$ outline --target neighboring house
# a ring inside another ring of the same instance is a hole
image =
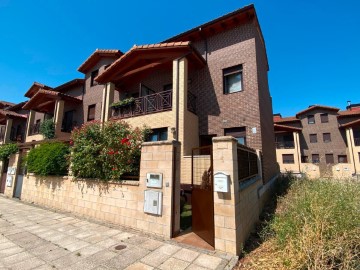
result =
[[[297,113],[295,117],[283,117],[279,114],[274,114],[274,128],[276,135],[277,160],[280,166],[281,172],[290,171],[297,173],[306,173],[312,177],[348,177],[354,174],[359,174],[360,142],[360,106],[348,106],[346,111],[341,111],[337,108],[319,105],[313,105],[306,109]]]
[[[117,60],[94,80],[105,85],[103,97],[106,113],[105,119],[123,119],[135,126],[147,124],[153,131],[152,140],[177,140],[181,142],[181,154],[183,158],[181,166],[182,176],[182,183],[191,183],[190,167],[192,148],[201,146],[210,145],[213,137],[227,135],[234,136],[238,142],[262,151],[263,159],[263,181],[267,182],[278,173],[278,168],[276,162],[272,113],[272,106],[267,77],[268,67],[265,45],[254,7],[248,6],[202,25],[157,44],[135,46]],[[133,104],[114,109],[108,108],[112,103],[129,99],[134,98]]]

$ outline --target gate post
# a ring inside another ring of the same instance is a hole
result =
[[[238,241],[240,228],[237,227],[240,223],[239,219],[240,217],[235,214],[240,202],[239,193],[238,171],[237,164],[237,140],[230,136],[226,136],[222,137],[217,137],[213,138],[213,162],[214,174],[218,172],[222,172],[229,175],[229,190],[227,193],[217,192],[214,191],[214,210],[215,232],[215,249],[238,255],[241,250],[241,243]]]

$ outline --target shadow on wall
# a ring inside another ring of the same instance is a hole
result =
[[[67,180],[63,177],[59,176],[36,176],[34,175],[36,180],[35,182],[36,186],[46,185],[47,188],[52,190],[53,192],[58,189],[62,189],[61,188],[63,185],[65,180]]]

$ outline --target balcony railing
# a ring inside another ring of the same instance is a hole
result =
[[[360,138],[354,138],[355,147],[356,146],[360,146]]]
[[[294,141],[285,141],[281,142],[276,142],[276,148],[279,149],[291,149],[295,148],[294,143]]]
[[[189,90],[188,92],[187,101],[187,105],[188,111],[192,112],[192,113],[196,114],[196,101],[197,97],[192,93]]]
[[[134,103],[119,107],[113,108],[113,117],[120,118],[127,118],[160,112],[167,111],[172,109],[172,90],[168,90],[166,91],[160,92],[153,94],[141,97],[135,99]]]
[[[37,122],[37,123],[31,125],[29,131],[29,135],[35,135],[40,134],[40,128],[41,122]]]

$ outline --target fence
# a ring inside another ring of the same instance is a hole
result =
[[[246,180],[255,176],[259,174],[258,167],[258,158],[255,150],[252,149],[242,145],[238,144],[237,150],[238,174],[238,178],[239,182],[246,181]]]

